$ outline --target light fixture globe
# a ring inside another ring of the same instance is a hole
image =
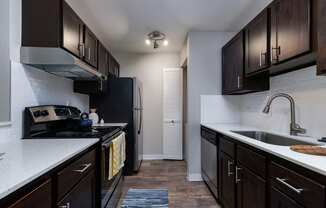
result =
[[[165,34],[158,31],[154,31],[152,32],[147,35],[148,37],[145,41],[146,44],[149,45],[152,43],[153,44],[153,48],[155,49],[159,48],[161,43],[163,43],[164,46],[167,46],[168,45],[168,41],[166,40],[166,36]]]

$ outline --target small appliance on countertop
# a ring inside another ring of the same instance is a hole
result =
[[[123,127],[114,125],[103,128],[95,129],[92,126],[92,122],[86,113],[82,113],[78,108],[69,106],[51,105],[47,105],[45,106],[37,106],[25,108],[24,117],[24,139],[72,139],[74,138],[79,139],[96,138],[100,139],[101,145],[102,146],[100,156],[99,154],[101,168],[98,175],[101,179],[97,196],[99,198],[97,207],[105,208],[116,207],[122,192],[123,175],[123,171],[122,167],[114,177],[110,179],[107,175],[109,172],[110,156],[110,146],[111,142],[123,134]]]

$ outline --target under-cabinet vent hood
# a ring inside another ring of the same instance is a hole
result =
[[[68,52],[61,48],[33,47],[21,47],[21,62],[24,64],[30,65],[48,72],[55,75],[75,80],[105,79],[105,76],[98,72],[95,68],[90,66]]]

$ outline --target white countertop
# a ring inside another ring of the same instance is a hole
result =
[[[90,147],[100,140],[96,139],[32,139],[30,140],[21,140],[0,144],[0,153],[5,151],[5,155],[1,156],[2,160],[0,160],[0,199],[1,199],[32,181],[42,175]]]
[[[287,160],[297,164],[311,170],[319,173],[326,176],[326,156],[317,156],[299,153],[293,151],[287,146],[281,146],[269,144],[256,140],[231,132],[232,131],[241,131],[254,130],[259,131],[259,129],[237,124],[216,124],[202,123],[201,125],[218,132],[229,137],[257,148],[269,153]],[[319,143],[316,139],[308,137],[304,137],[292,136],[278,133],[274,132],[268,132],[275,134],[292,138],[298,140],[325,145],[324,143]]]

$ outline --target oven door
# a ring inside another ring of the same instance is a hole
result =
[[[112,204],[112,201],[116,201],[114,196],[120,195],[120,193],[114,193],[122,190],[117,187],[117,186],[121,186],[122,174],[122,170],[115,176],[110,180],[108,180],[109,176],[109,172],[110,150],[109,146],[112,141],[111,139],[110,142],[105,143],[105,141],[102,145],[101,160],[101,208],[105,208],[108,204]]]

